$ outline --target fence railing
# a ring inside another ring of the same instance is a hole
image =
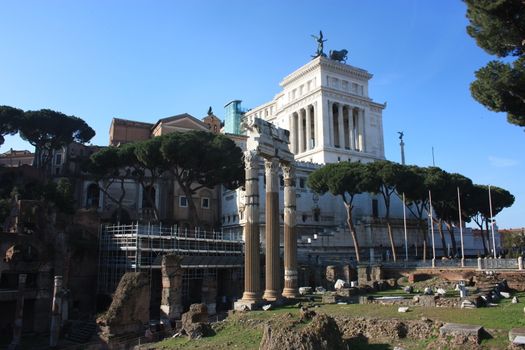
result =
[[[369,261],[362,261],[358,263],[353,259],[341,259],[330,257],[317,257],[315,260],[303,261],[305,263],[321,266],[336,265],[349,265],[355,268],[359,265],[367,265],[371,266],[376,265],[380,265],[386,268],[462,268],[484,270],[507,269],[523,269],[523,263],[520,264],[520,258],[515,259],[491,258],[468,259],[464,259],[463,262],[459,259],[436,259],[433,263],[432,259],[422,260],[411,260],[385,261],[381,260]]]

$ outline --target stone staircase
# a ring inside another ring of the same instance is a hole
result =
[[[68,340],[79,343],[86,343],[90,341],[92,337],[95,333],[97,329],[97,325],[92,322],[87,322],[75,321],[72,325],[70,331],[66,336]]]

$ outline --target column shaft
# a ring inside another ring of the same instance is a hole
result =
[[[363,109],[359,109],[359,147],[360,151],[365,152],[365,130],[364,126],[365,122],[364,115],[364,111]]]
[[[343,114],[343,107],[341,103],[338,103],[338,129],[339,145],[341,149],[344,149],[344,133]]]
[[[317,106],[317,102],[312,103],[312,116],[314,121],[313,126],[314,124],[313,133],[313,148],[319,147],[317,146],[320,145],[321,140],[318,140],[320,127],[319,127],[318,123],[319,123],[318,113]]]
[[[292,153],[296,153],[295,150],[295,144],[296,132],[294,129],[294,116],[293,112],[290,116],[289,123],[290,141],[290,148]]]
[[[295,298],[298,294],[298,282],[297,259],[297,244],[296,221],[296,204],[295,181],[295,169],[292,164],[282,166],[284,179],[284,274],[285,272],[283,296],[289,298]]]
[[[334,145],[335,147],[335,140],[334,123],[333,106],[333,102],[329,101],[328,102],[328,114],[329,126],[330,134],[329,145],[333,147]]]
[[[246,174],[245,187],[245,204],[246,222],[244,227],[245,249],[244,291],[242,301],[253,302],[260,300],[260,254],[259,219],[259,179],[258,175],[259,167],[259,158],[255,151],[248,151],[244,153]]]
[[[310,105],[306,107],[306,150],[308,150],[312,148],[312,144],[311,140],[312,140],[311,132],[312,132],[311,128],[312,118],[311,107]]]
[[[265,235],[266,239],[265,256],[265,278],[266,286],[263,299],[270,300],[276,300],[281,296],[280,289],[280,248],[279,201],[279,179],[278,175],[279,163],[279,158],[273,158],[265,161],[266,191],[266,209],[265,214],[266,220]]]
[[[304,118],[303,111],[302,109],[297,112],[298,114],[298,125],[299,123],[298,131],[299,135],[298,140],[299,140],[298,151],[297,153],[301,153],[304,152],[304,136],[305,138],[304,131],[304,124],[303,122]]]
[[[348,125],[349,131],[348,129],[349,139],[349,146],[351,150],[355,150],[354,132],[353,113],[354,109],[350,107],[349,106],[348,113]]]

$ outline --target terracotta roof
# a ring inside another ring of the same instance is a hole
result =
[[[125,119],[117,118],[113,118],[113,119],[112,123],[115,124],[119,125],[138,126],[148,127],[150,128],[155,124],[149,123],[136,121]]]

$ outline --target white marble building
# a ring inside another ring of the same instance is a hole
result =
[[[290,149],[296,156],[296,160],[322,164],[340,161],[370,161],[384,158],[384,149],[382,119],[382,112],[386,105],[374,102],[368,95],[368,82],[373,76],[365,70],[322,57],[317,57],[282,80],[280,84],[283,90],[270,102],[255,108],[246,113],[247,117],[254,115],[269,121],[280,127],[290,131]]]
[[[352,241],[346,223],[346,212],[341,199],[328,194],[319,197],[306,186],[307,177],[314,170],[324,164],[342,161],[355,161],[368,162],[385,159],[382,113],[387,104],[374,102],[369,96],[369,82],[373,75],[364,70],[323,57],[317,57],[284,78],[281,82],[282,91],[271,101],[246,112],[246,117],[259,117],[290,131],[290,149],[297,163],[296,180],[297,202],[297,231],[301,241],[311,243],[312,254],[326,256],[351,258],[354,254]],[[385,259],[390,245],[384,220],[385,209],[380,196],[366,193],[355,197],[353,216],[363,256],[373,259]],[[238,191],[223,191],[221,207],[221,222],[224,229],[242,230],[245,220],[243,216],[243,192]],[[399,256],[404,258],[404,231],[402,202],[396,197],[392,197],[391,214],[395,244]],[[408,219],[407,240],[411,257],[422,256],[423,232],[417,230],[416,224],[407,210]],[[260,207],[265,208],[264,167],[261,163],[259,174]],[[281,228],[283,224],[283,184],[281,176],[280,199]],[[261,238],[264,243],[264,210],[260,210]],[[246,136],[232,137],[245,150]],[[301,244],[302,256],[307,256],[308,245]],[[313,237],[326,237],[322,242]],[[475,244],[476,248],[482,245],[480,241]],[[428,233],[429,251],[431,241]],[[441,242],[436,242],[437,247],[441,247]],[[455,235],[459,245],[459,235]]]

